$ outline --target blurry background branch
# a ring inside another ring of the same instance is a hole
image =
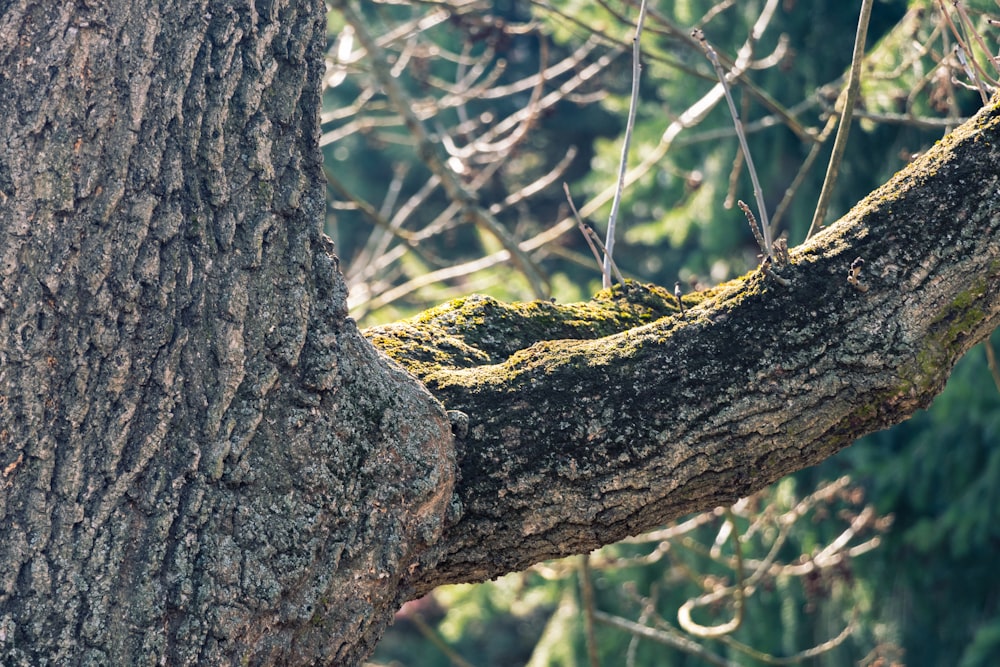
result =
[[[582,299],[600,287],[580,238],[569,232],[577,225],[553,183],[567,181],[587,222],[607,220],[618,160],[613,148],[628,105],[630,40],[639,3],[607,0],[582,9],[570,0],[511,0],[506,9],[485,0],[337,2],[333,5],[322,143],[328,159],[334,237],[351,287],[350,306],[364,323],[390,320],[456,295],[482,290],[510,300],[552,295],[562,300]],[[776,233],[787,232],[791,245],[805,237],[821,180],[810,168],[831,149],[825,141],[836,126],[834,104],[845,88],[845,68],[802,57],[821,28],[808,14],[772,1],[738,12],[739,3],[701,3],[702,13],[685,18],[655,3],[650,6],[643,52],[646,70],[637,110],[635,149],[627,166],[616,257],[625,275],[669,285],[679,276],[691,286],[723,280],[748,270],[756,261],[753,240],[726,208],[751,192],[733,130],[716,109],[724,95],[689,28],[700,26],[713,43],[736,95],[742,95],[741,113],[761,174]],[[872,46],[864,58],[865,80],[853,115],[866,136],[896,147],[894,159],[869,166],[862,179],[842,173],[844,192],[833,197],[827,221],[853,204],[851,191],[872,185],[974,110],[975,92],[953,84],[966,72],[952,48],[963,21],[917,3],[889,23],[877,13]],[[969,21],[980,25],[966,51],[987,70],[996,39],[983,14],[967,8]],[[850,42],[840,38],[843,62],[850,63]],[[847,146],[847,160],[865,162]],[[729,192],[718,191],[723,172]]]

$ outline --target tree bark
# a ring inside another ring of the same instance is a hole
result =
[[[325,35],[323,2],[14,3],[0,21],[2,136],[8,141],[0,172],[2,242],[0,262],[0,442],[2,446],[0,664],[347,664],[365,655],[407,593],[401,581],[425,544],[436,540],[449,499],[454,467],[447,419],[416,381],[382,362],[346,316],[344,284],[320,226],[325,209],[317,117]]]
[[[319,87],[326,39],[322,2],[74,3],[62,5],[19,0],[0,15],[0,121],[7,146],[0,163],[0,560],[0,664],[357,664],[368,654],[399,603],[439,583],[487,578],[550,556],[586,550],[687,512],[725,502],[835,452],[860,435],[903,419],[937,393],[955,360],[1000,320],[1000,198],[997,194],[998,109],[991,107],[806,247],[781,272],[789,286],[758,274],[695,298],[682,318],[659,288],[629,285],[581,306],[507,305],[475,297],[369,335],[423,380],[404,372],[368,343],[346,315],[344,283],[320,226],[324,204],[318,140]],[[848,265],[863,256],[866,293],[846,283]]]

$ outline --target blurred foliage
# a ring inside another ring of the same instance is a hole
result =
[[[928,410],[889,430],[868,436],[821,466],[821,470],[849,470],[864,483],[880,511],[893,513],[897,522],[878,555],[859,575],[879,584],[878,617],[892,619],[912,665],[954,664],[984,666],[995,664],[1000,642],[1000,580],[996,578],[995,561],[1000,542],[1000,393],[979,346],[959,362],[947,386]],[[1000,332],[994,332],[990,344],[1000,349]]]
[[[1000,587],[992,560],[1000,543],[1000,393],[979,348],[958,365],[946,389],[929,410],[890,430],[869,436],[822,465],[793,476],[752,498],[754,512],[735,519],[748,559],[764,557],[766,531],[752,532],[754,517],[785,511],[824,481],[850,476],[856,486],[796,521],[779,553],[784,563],[818,554],[866,504],[894,522],[877,548],[812,575],[764,577],[746,603],[745,620],[731,640],[782,657],[825,642],[850,626],[847,640],[804,665],[993,665],[1000,646]],[[562,181],[593,226],[603,231],[617,174],[631,77],[630,42],[638,3],[624,0],[450,0],[455,10],[439,16],[441,2],[364,0],[356,4],[421,120],[437,140],[432,152],[519,242],[536,238],[568,217]],[[344,18],[331,12],[329,66],[324,94],[323,147],[331,182],[328,227],[351,286],[354,311],[364,325],[402,317],[456,295],[479,291],[510,301],[534,298],[529,282],[508,260],[460,271],[502,249],[502,242],[462,214],[433,177],[426,154],[385,96]],[[723,281],[756,263],[756,244],[733,201],[753,194],[724,103],[663,145],[671,124],[717,84],[710,64],[686,36],[697,25],[731,64],[765,3],[761,1],[651,0],[643,46],[642,89],[629,164],[649,166],[624,193],[615,261],[629,277],[669,285],[679,279],[692,286]],[[873,12],[859,106],[828,217],[832,221],[981,104],[951,50],[955,41],[942,17],[939,0],[876,0]],[[587,665],[577,559],[541,565],[485,585],[449,587],[405,606],[372,660],[383,665]],[[858,2],[783,0],[754,49],[754,65],[733,85],[771,212],[804,169],[814,142],[833,110],[851,56]],[[725,520],[712,519],[676,541],[611,545],[590,557],[597,610],[679,634],[676,611],[687,599],[733,581],[731,544],[715,544]],[[569,230],[530,251],[552,295],[563,301],[587,299],[601,278],[580,233]],[[594,629],[603,665],[703,665],[706,660],[598,622]],[[833,137],[814,156],[779,225],[793,246],[807,234]],[[513,137],[505,151],[461,153],[509,117],[528,110],[523,124],[493,136],[497,145]],[[995,54],[998,29],[985,24],[983,12],[998,12],[994,0],[963,2]],[[723,641],[703,640],[704,647],[736,665],[766,664]],[[731,599],[694,613],[699,624],[721,623],[734,616]],[[567,85],[573,88],[545,107],[538,101]],[[522,197],[525,188],[549,175],[550,183]],[[563,63],[539,86],[532,76]]]

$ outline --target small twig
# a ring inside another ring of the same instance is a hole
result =
[[[711,63],[722,86],[736,130],[740,145],[744,155],[753,186],[755,198],[760,215],[763,236],[760,240],[765,256],[770,257],[772,253],[771,246],[771,233],[762,190],[739,115],[728,84],[726,80],[726,74],[722,67],[717,54],[708,42],[702,30],[697,28],[691,35],[700,43]]]
[[[603,287],[607,290],[611,285],[611,266],[613,258],[616,225],[621,199],[624,192],[628,153],[634,126],[638,103],[641,69],[641,59],[640,40],[646,13],[647,0],[642,0],[636,26],[636,30],[633,42],[633,74],[631,97],[620,162],[618,180],[609,220],[605,245],[605,260],[603,264]]]
[[[597,611],[594,619],[604,624],[621,629],[634,635],[652,640],[679,650],[701,659],[707,663],[724,667],[736,667],[737,663],[731,661],[706,649],[697,642],[685,637],[675,630],[668,631],[655,629],[605,612]]]
[[[998,367],[997,359],[989,337],[984,342],[988,366],[997,389],[1000,391],[1000,367]]]
[[[609,260],[610,256],[596,231],[585,224],[585,228],[590,235],[593,241],[604,254],[605,260]],[[613,259],[610,259],[610,263],[613,274],[620,283],[624,284],[625,280],[622,274]]]
[[[595,603],[588,554],[582,554],[580,558],[578,571],[581,591],[581,599],[584,613],[583,615],[586,644],[590,667],[600,667],[595,630]]]
[[[810,172],[829,136],[836,124],[836,116],[831,114],[822,130],[817,137],[791,184],[789,185],[777,207],[771,221],[774,228],[778,228],[780,222],[783,218],[794,197]]]
[[[573,201],[567,184],[563,182],[563,188],[567,198],[570,207],[584,238],[592,252],[599,267],[602,267],[602,258],[597,246],[591,236],[593,232],[581,219]]]
[[[363,297],[352,291],[348,299],[349,307],[373,310],[427,285],[484,270],[510,259],[510,252],[505,248],[478,259],[418,276],[373,298]],[[679,115],[663,132],[656,146],[643,156],[641,163],[626,173],[626,185],[634,182],[659,164],[684,131],[700,123],[723,97],[722,84],[715,86]],[[741,47],[730,74],[734,79],[743,76],[751,61],[752,45],[765,31],[780,5],[780,0],[767,0],[747,40]],[[519,243],[518,247],[525,252],[536,251],[559,238],[577,225],[572,216],[566,216],[556,224]],[[573,79],[574,85],[580,85],[608,65],[621,51],[614,50],[591,65],[581,70]],[[610,185],[588,200],[581,210],[581,215],[592,215],[612,199],[615,188]],[[565,83],[559,90],[565,97],[571,91]],[[542,108],[548,108],[548,95],[542,102]]]
[[[790,286],[791,282],[787,279],[781,276],[775,271],[771,265],[771,260],[765,259],[761,266],[764,273],[780,285],[784,287]]]
[[[417,627],[418,631],[444,654],[452,664],[458,667],[473,667],[473,665],[460,656],[455,650],[444,641],[441,637],[423,618],[421,614],[415,613],[407,618]]]
[[[679,282],[675,282],[674,295],[677,301],[678,306],[681,317],[684,318],[685,314],[684,306],[682,300],[682,291]]]
[[[329,168],[324,166],[323,171],[328,186],[334,192],[352,205],[383,231],[416,248],[416,240],[413,234],[404,229],[400,229],[394,226],[390,221],[385,219],[383,212],[376,210],[371,204],[352,193],[333,173]]]
[[[987,46],[979,32],[977,31],[962,2],[957,1],[953,3],[962,21],[964,28],[972,34],[979,46],[990,62],[995,72],[1000,73],[1000,63]],[[996,84],[997,80],[983,72],[984,76],[990,79],[991,83]],[[971,53],[971,44],[966,45]]]
[[[597,262],[598,267],[602,266],[601,257],[601,253],[604,253],[604,261],[610,263],[612,272],[621,284],[625,285],[625,279],[614,260],[605,248],[600,238],[591,226],[584,222],[573,203],[573,199],[569,194],[569,186],[563,183],[563,189],[566,193],[566,199],[580,229],[589,246]]]
[[[603,252],[604,262],[609,263],[612,271],[619,283],[624,284],[625,280],[622,274],[616,264],[607,251],[598,234],[588,225],[584,222],[576,208],[569,192],[568,185],[564,183],[563,185],[566,196],[573,214],[577,222],[578,226],[588,243],[597,261],[599,267],[603,266],[601,255]]]
[[[847,638],[851,636],[856,628],[857,609],[855,609],[851,620],[838,635],[809,649],[784,657],[778,657],[758,651],[747,645],[737,641],[730,636],[724,636],[719,638],[722,643],[754,659],[769,665],[775,665],[779,666],[800,664],[805,661],[823,654],[832,650],[844,642]]]
[[[959,48],[953,47],[953,52],[972,83],[968,85],[961,83],[963,87],[976,89],[979,93],[984,104],[988,101],[988,96],[976,72],[980,72],[983,76],[987,76],[985,72],[973,58],[971,62],[965,58],[965,52],[971,52],[971,47],[965,34],[967,16],[957,0],[952,2],[953,6],[959,11],[960,19],[960,27],[956,27],[942,0],[938,0],[941,13],[957,42]],[[988,56],[990,51],[986,49]]]
[[[953,52],[959,63],[962,67],[967,77],[972,82],[972,86],[979,94],[984,105],[988,102],[989,96],[985,85],[980,78],[974,67],[970,65],[969,61],[966,57],[965,49],[961,45],[956,43],[953,47]]]
[[[656,611],[659,588],[655,582],[651,585],[650,596],[644,599],[643,609],[638,619],[639,625],[646,625],[651,617]],[[630,640],[626,655],[626,667],[635,667],[635,660],[640,638],[638,635],[633,634]]]
[[[866,38],[873,0],[863,0],[858,22],[851,66],[838,128],[830,160],[811,224],[806,237],[808,239],[821,228],[826,215],[845,149],[852,120],[853,112],[860,87],[861,72],[865,49]]]
[[[744,567],[739,533],[731,507],[726,509],[727,522],[731,525],[730,535],[732,542],[736,561],[735,568],[735,576],[736,580],[733,586],[720,589],[699,597],[687,600],[678,611],[678,622],[682,629],[692,635],[703,638],[716,638],[731,634],[737,630],[742,623],[744,615]],[[717,602],[731,593],[733,598],[734,615],[732,619],[718,626],[703,626],[694,622],[691,616],[692,609]]]
[[[767,245],[765,240],[762,236],[756,219],[752,211],[744,201],[738,199],[737,204],[744,213],[755,238],[762,251],[766,255],[768,251]]]
[[[348,0],[335,0],[332,5],[340,11],[346,22],[353,27],[357,40],[369,55],[373,74],[400,116],[417,144],[417,152],[441,183],[450,199],[460,205],[463,214],[497,238],[528,281],[536,297],[543,298],[548,295],[548,289],[538,268],[510,233],[495,217],[478,205],[474,194],[467,190],[441,157],[426,128],[413,109],[413,103],[399,83],[391,74],[386,56],[376,39],[370,34],[361,18]]]

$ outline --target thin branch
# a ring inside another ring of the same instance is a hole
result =
[[[586,645],[590,667],[600,667],[595,629],[595,604],[591,570],[589,563],[589,555],[585,554],[580,556],[578,570],[583,610],[583,616]]]
[[[638,619],[639,625],[645,625],[656,610],[659,588],[655,581],[651,586],[650,595],[644,602],[642,611]],[[638,635],[633,634],[629,642],[626,657],[626,667],[635,667],[635,656],[637,652],[640,638]]]
[[[828,652],[840,645],[853,634],[856,627],[854,618],[853,618],[838,635],[818,645],[786,657],[778,657],[758,651],[747,645],[737,641],[730,636],[720,637],[720,641],[738,651],[754,659],[769,665],[777,665],[781,666],[798,664]],[[853,616],[857,615],[856,609]]]
[[[699,514],[679,524],[623,540],[622,544],[639,544],[654,541],[665,542],[690,532],[715,520],[718,516],[716,512],[712,511]]]
[[[459,655],[423,618],[421,614],[415,613],[408,617],[408,618],[417,628],[420,633],[442,652],[455,667],[475,667]]]
[[[494,87],[483,92],[478,99],[496,99],[513,95],[535,87],[539,79],[550,81],[576,68],[585,61],[598,45],[598,41],[592,36],[572,54],[553,65],[548,67],[541,72],[525,77],[513,83]]]
[[[415,290],[439,280],[463,276],[511,259],[506,249],[485,258],[446,268],[390,288],[385,291],[371,284],[353,284],[350,299],[353,308],[364,306],[366,310],[375,308],[378,304],[385,305]],[[640,165],[626,173],[626,184],[633,182],[660,160],[681,133],[701,121],[722,97],[721,87],[718,83],[712,90],[685,112],[665,130],[659,143]],[[777,0],[769,0],[753,28],[747,43],[740,50],[730,78],[740,78],[751,62],[752,50],[748,47],[759,38],[778,5]],[[556,225],[519,244],[519,248],[524,252],[533,252],[554,240],[577,225],[575,219],[570,216],[562,220]],[[546,96],[539,105],[544,108],[554,103],[549,97],[557,98],[563,96],[609,63],[616,54],[608,54],[576,75],[556,93]],[[613,198],[614,188],[610,186],[582,207],[580,213],[584,216],[591,215]],[[363,271],[371,279],[376,264],[384,267],[386,257],[367,266]],[[428,229],[411,232],[417,238],[426,238]],[[400,247],[390,252],[393,258],[399,258],[404,250]],[[511,124],[522,122],[521,117],[504,121]],[[498,127],[493,130],[498,134],[507,130]],[[457,220],[456,208],[450,217]],[[530,82],[537,86],[537,78]],[[490,212],[495,213],[495,208],[491,207]]]
[[[722,85],[717,84],[669,124],[662,134],[657,146],[646,155],[641,163],[629,171],[626,176],[626,186],[634,182],[659,163],[683,131],[699,124],[723,98]],[[418,285],[429,284],[436,280],[463,275],[487,268],[509,259],[508,250],[500,250],[488,256],[447,269],[413,279],[405,287],[404,293],[416,289]],[[747,69],[752,53],[751,45],[759,39],[773,17],[779,5],[779,0],[768,0],[752,29],[750,36],[741,48],[730,74],[731,78],[738,78]],[[521,251],[531,252],[551,243],[577,226],[574,216],[567,216],[553,226],[520,243]],[[592,215],[612,199],[615,189],[610,185],[583,205],[579,214],[584,217]],[[349,297],[349,305],[354,302]]]
[[[398,259],[409,249],[409,245],[399,246],[389,249],[392,237],[387,234],[381,237],[370,238],[365,247],[350,264],[347,274],[354,293],[354,283],[367,281],[374,275],[384,273],[385,267]],[[436,176],[431,175],[418,191],[411,195],[389,220],[390,228],[399,229],[413,213],[419,209],[440,184]],[[411,238],[419,244],[421,239],[419,230],[410,232]]]
[[[719,667],[738,667],[738,663],[732,662],[723,657],[711,652],[696,642],[681,635],[675,631],[669,632],[648,627],[621,617],[616,616],[597,610],[595,614],[595,620],[602,623],[625,631],[637,636],[652,640],[682,651]]]
[[[703,638],[718,638],[735,632],[742,623],[744,615],[744,579],[742,550],[734,516],[731,509],[726,509],[727,521],[730,526],[730,535],[736,559],[735,570],[736,583],[732,586],[723,588],[700,597],[687,600],[678,610],[678,621],[683,630],[692,635]],[[691,616],[691,612],[694,608],[708,605],[716,602],[731,594],[733,598],[734,616],[730,621],[716,626],[704,626],[694,622]]]
[[[616,225],[621,199],[624,191],[629,149],[636,117],[640,84],[641,68],[641,36],[646,14],[647,0],[642,0],[633,41],[632,89],[627,121],[623,142],[619,168],[618,180],[609,220],[605,245],[605,260],[603,266],[603,287],[606,289],[611,287],[611,264],[613,259]]]
[[[1000,367],[998,367],[997,359],[990,339],[988,337],[984,342],[984,346],[986,353],[988,367],[998,391],[1000,391]]]
[[[542,176],[507,196],[503,201],[492,204],[489,210],[495,215],[523,201],[545,189],[563,175],[577,155],[576,147],[571,146],[559,163]]]
[[[777,229],[795,195],[804,182],[816,161],[829,135],[837,124],[835,116],[831,114],[826,125],[815,143],[811,146],[810,150],[792,182],[786,190],[772,217],[772,225]]]
[[[624,284],[625,280],[617,265],[610,256],[607,251],[598,234],[588,225],[583,221],[576,208],[569,191],[568,185],[564,183],[563,186],[569,205],[578,225],[596,260],[599,267],[603,267],[602,256],[602,252],[604,257],[604,262],[609,262],[612,270],[620,284]]]
[[[760,222],[763,235],[762,247],[766,258],[772,258],[772,246],[771,231],[762,189],[757,174],[738,112],[726,79],[726,75],[720,62],[717,54],[705,37],[703,31],[698,29],[691,35],[699,41],[711,62],[723,89],[730,111],[752,183],[755,197],[760,216]]]
[[[524,120],[514,128],[509,136],[495,143],[484,142],[481,138],[469,142],[469,145],[459,149],[443,130],[438,130],[443,144],[450,155],[464,159],[468,159],[477,154],[494,154],[510,152],[525,138],[532,128],[539,115],[540,110],[539,103],[547,80],[542,76],[538,76],[530,98],[523,110],[526,114]],[[539,45],[540,71],[545,71],[548,59],[548,41],[540,36]]]
[[[358,40],[369,55],[373,73],[400,115],[417,143],[417,150],[422,160],[440,178],[442,185],[452,200],[460,204],[463,213],[498,239],[528,281],[537,298],[545,298],[548,293],[545,282],[534,263],[518,246],[517,242],[495,217],[476,204],[474,195],[467,191],[452,171],[441,158],[427,130],[412,109],[412,104],[395,78],[390,74],[384,52],[369,33],[361,18],[356,14],[349,0],[332,0],[332,5],[341,12],[347,22],[353,26]]]
[[[349,202],[375,224],[377,228],[381,229],[415,248],[416,244],[412,234],[405,230],[394,228],[390,222],[384,218],[382,214],[367,202],[357,197],[345,186],[338,180],[328,168],[324,167],[324,175],[330,188],[337,194]]]
[[[1000,73],[1000,62],[992,53],[985,43],[981,35],[970,18],[962,2],[955,1],[954,5],[967,29],[972,33],[981,49],[989,60],[995,72]],[[991,82],[997,85],[997,81],[994,77]]]
[[[622,51],[616,50],[605,54],[579,71],[570,79],[563,83],[558,89],[543,96],[538,102],[535,109],[524,108],[504,118],[478,139],[483,142],[494,141],[493,137],[500,136],[510,131],[514,127],[524,121],[527,116],[546,110],[567,98],[573,91],[590,81],[599,73],[608,67],[611,63]]]
[[[590,230],[581,219],[573,201],[567,184],[563,182],[563,188],[569,205],[584,238],[593,254],[598,266],[601,267],[603,263],[601,255],[594,241],[591,237]]]
[[[962,22],[963,32],[971,33],[975,37],[978,44],[993,67],[995,72],[1000,71],[1000,65],[984,42],[981,36],[975,27],[964,7],[962,2],[956,0],[952,3],[958,12]],[[990,76],[973,58],[971,44],[966,33],[965,37],[965,47],[971,59],[976,70],[993,86],[998,84],[996,78]],[[979,86],[983,93],[985,87],[982,81],[979,81],[977,76],[976,81]],[[984,103],[988,102],[988,96]]]
[[[745,216],[757,243],[767,259],[768,253],[768,247],[766,239],[762,236],[756,219],[752,211],[744,201],[738,199],[737,204]],[[765,224],[764,229],[767,229]]]
[[[851,67],[838,129],[834,142],[833,150],[809,231],[806,237],[808,239],[821,228],[826,215],[845,149],[852,119],[853,112],[860,86],[861,72],[864,56],[866,38],[873,0],[863,0],[858,23]]]
[[[953,53],[969,79],[972,83],[972,87],[979,93],[982,103],[984,104],[988,103],[989,95],[985,85],[978,75],[974,59],[972,66],[966,56],[966,52],[961,44],[955,44],[953,48]]]

